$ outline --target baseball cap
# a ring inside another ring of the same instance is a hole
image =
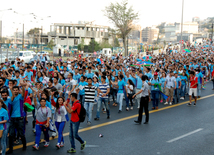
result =
[[[157,76],[159,74],[156,72],[155,71],[154,76]]]

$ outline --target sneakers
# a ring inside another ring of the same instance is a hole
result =
[[[141,106],[136,107],[139,109],[140,107]]]
[[[165,102],[164,105],[168,105],[168,102]]]
[[[79,149],[84,150],[85,148],[86,142],[85,140],[83,144],[81,144],[81,148]]]
[[[194,103],[194,106],[196,106],[196,103]]]
[[[48,147],[50,143],[49,142],[45,142],[44,147]]]
[[[184,97],[179,98],[182,100],[184,100]]]
[[[76,153],[76,149],[72,148],[69,150],[67,150],[67,153]]]
[[[128,108],[127,106],[126,111],[129,111],[129,107]]]
[[[186,105],[190,106],[193,104],[189,103]]]
[[[110,119],[110,116],[107,116],[107,119]]]
[[[36,143],[33,147],[33,149],[38,150],[39,148],[39,147]]]
[[[60,145],[60,147],[64,147],[64,142],[61,142]]]
[[[130,109],[133,110],[133,106],[132,105]]]
[[[172,105],[172,102],[170,102],[169,105]]]
[[[57,143],[56,145],[57,149],[60,149],[60,143]]]
[[[98,121],[100,119],[98,118],[94,118],[95,121]]]
[[[89,120],[87,123],[88,126],[92,124],[91,123]]]

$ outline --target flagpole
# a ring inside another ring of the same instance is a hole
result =
[[[182,0],[182,10],[181,23],[181,34],[180,47],[180,54],[182,51],[182,37],[183,33],[182,35],[183,31],[183,16],[184,4],[184,0]]]

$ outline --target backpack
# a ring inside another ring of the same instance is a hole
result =
[[[79,120],[80,122],[84,122],[84,121],[86,117],[86,111],[83,105],[80,103],[81,107],[80,112],[78,116],[79,116]]]

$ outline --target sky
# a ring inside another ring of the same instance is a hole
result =
[[[45,32],[49,31],[51,23],[78,23],[78,21],[94,21],[94,24],[98,25],[102,25],[109,26],[113,27],[113,25],[103,14],[103,9],[111,3],[120,2],[123,0],[74,0],[62,0],[58,1],[54,0],[38,0],[34,1],[30,0],[1,0],[0,10],[0,18],[3,22],[3,36],[12,35],[16,31],[22,31],[22,23],[25,22],[25,32],[29,31],[32,27],[39,27],[43,26]],[[149,26],[157,25],[163,22],[181,22],[182,4],[182,0],[128,0],[129,6],[132,6],[135,11],[139,13],[139,19],[136,23],[143,28]],[[214,1],[210,0],[184,0],[184,22],[191,21],[193,17],[197,16],[201,19],[204,19],[208,17],[213,17],[214,15],[213,11]],[[1,10],[12,8],[12,11],[1,11]],[[36,19],[29,13],[33,13],[38,17]],[[19,12],[15,15],[14,11]],[[46,17],[51,16],[50,19]],[[40,20],[42,18],[45,20]]]

